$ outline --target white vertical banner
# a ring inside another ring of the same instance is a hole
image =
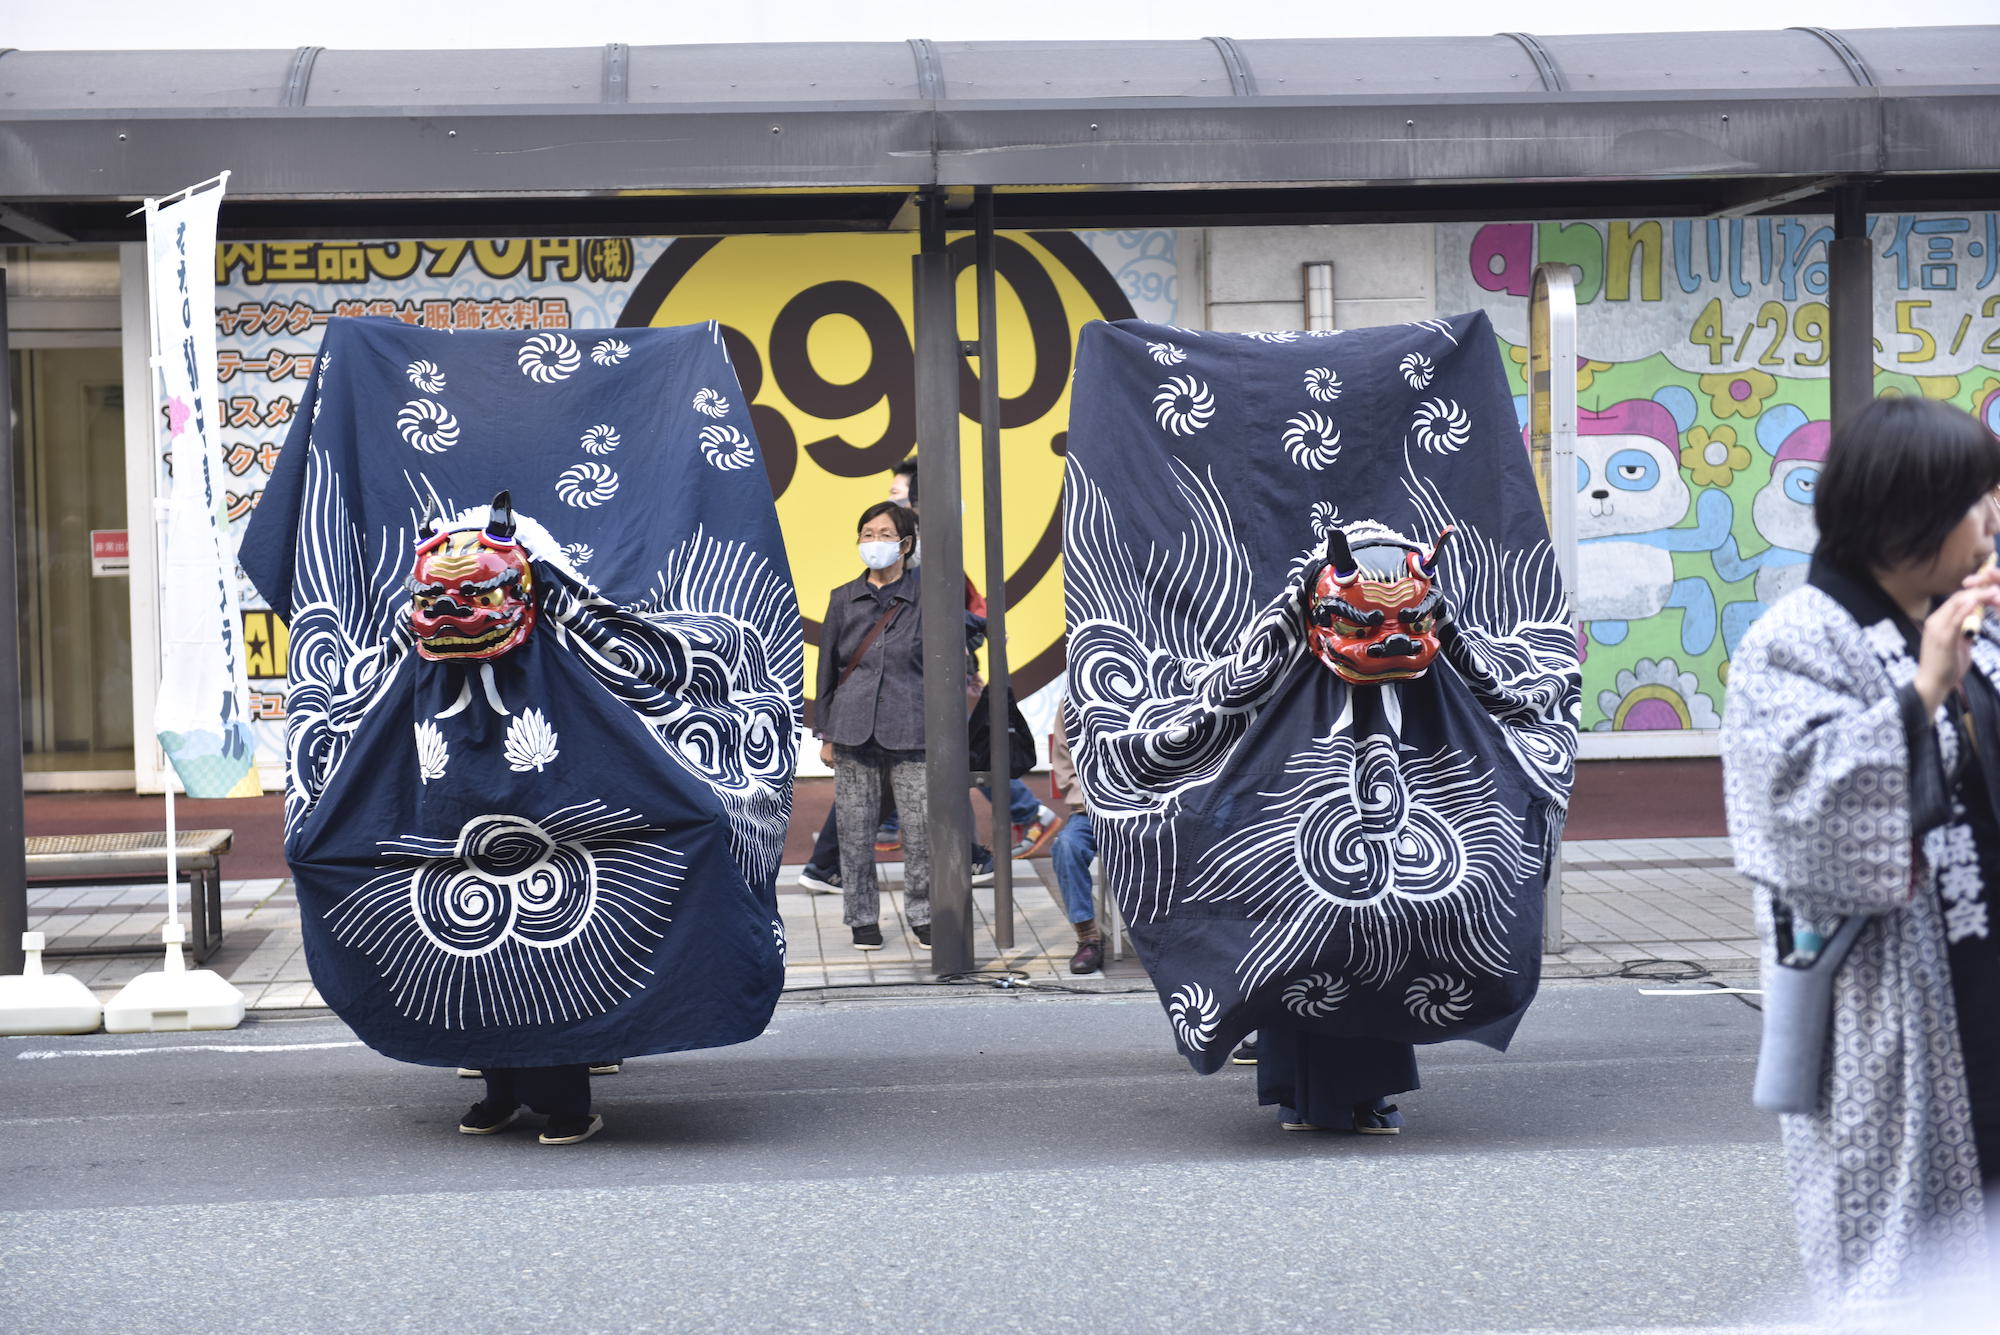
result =
[[[215,249],[218,212],[228,173],[161,204],[147,200],[147,254],[155,355],[170,442],[171,497],[167,510],[160,601],[161,682],[153,718],[159,741],[189,796],[200,798],[258,795],[254,740],[248,722],[238,583],[226,519],[216,380]]]

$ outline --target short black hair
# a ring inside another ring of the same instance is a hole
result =
[[[892,474],[906,477],[908,481],[907,493],[909,505],[913,508],[919,504],[918,483],[918,462],[916,456],[909,456],[896,464],[892,470]]]
[[[892,518],[900,540],[914,537],[917,530],[918,516],[914,510],[891,501],[882,501],[872,505],[863,511],[857,523],[857,532],[875,518],[886,514]]]
[[[1852,574],[1934,559],[1952,530],[1980,498],[2000,486],[2000,441],[1970,414],[1941,402],[1919,397],[1877,398],[1834,432],[1814,492],[1814,514],[1819,532],[1818,556]]]

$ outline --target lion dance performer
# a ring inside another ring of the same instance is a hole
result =
[[[240,562],[290,631],[285,832],[312,976],[322,997],[372,1048],[397,1060],[482,1071],[488,1089],[459,1124],[469,1135],[503,1131],[528,1107],[548,1116],[542,1143],[576,1144],[603,1125],[591,1108],[588,1067],[632,1056],[739,1043],[763,1032],[781,990],[785,941],[773,887],[789,813],[801,687],[801,630],[770,494],[739,390],[715,328],[441,334],[380,320],[334,320],[329,327],[297,420],[244,541]]]
[[[1418,1087],[1414,1045],[1466,1038],[1503,1050],[1537,989],[1544,887],[1564,820],[1576,746],[1577,643],[1490,324],[1481,313],[1376,330],[1232,334],[1129,322],[1089,327],[1080,347],[1067,459],[1066,569],[1071,745],[1108,878],[1186,1057],[1199,1072],[1218,1070],[1241,1037],[1258,1030],[1259,1093],[1288,1129],[1395,1133],[1403,1122],[1389,1096]]]

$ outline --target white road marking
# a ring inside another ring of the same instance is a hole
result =
[[[100,1057],[200,1051],[227,1052],[286,1052],[361,1047],[358,1041],[256,1045],[250,1044],[189,1044],[134,1048],[35,1050],[18,1052],[16,1057],[23,1060],[69,1057]]]

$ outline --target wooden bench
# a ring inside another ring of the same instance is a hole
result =
[[[163,882],[167,868],[165,831],[154,832],[32,836],[26,839],[26,871],[32,886],[129,885]],[[220,860],[232,846],[233,830],[224,829],[177,831],[177,878],[188,883],[192,928],[192,953],[195,964],[204,963],[222,941]],[[47,956],[67,956],[156,953],[164,947],[158,941],[113,947],[61,947],[43,951]]]

